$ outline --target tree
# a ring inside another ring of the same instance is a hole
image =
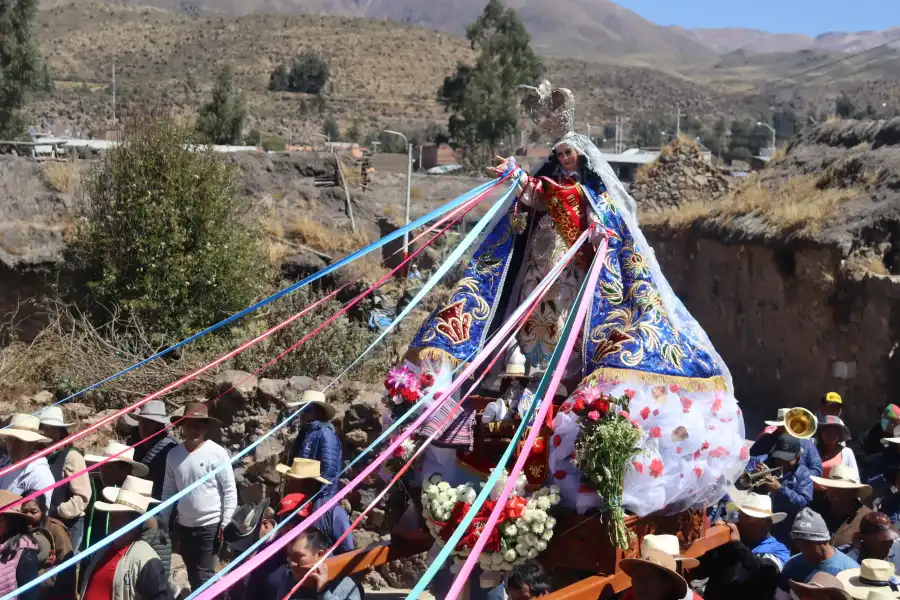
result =
[[[329,68],[327,62],[318,54],[310,50],[303,53],[293,59],[290,71],[284,63],[278,65],[270,75],[269,90],[274,91],[286,91],[313,94],[319,94],[323,89],[329,77]]]
[[[37,10],[37,0],[0,0],[0,139],[18,137],[24,129],[24,124],[19,116],[18,112],[27,101],[31,93],[46,86],[49,80],[33,37],[33,25]]]
[[[327,136],[330,142],[335,142],[340,141],[341,137],[340,127],[336,120],[332,118],[327,118],[323,124],[322,133]]]
[[[459,64],[455,74],[446,78],[439,92],[439,100],[450,114],[449,132],[454,141],[465,149],[470,161],[477,162],[481,159],[495,155],[501,145],[514,137],[519,127],[519,96],[517,86],[523,84],[534,85],[542,68],[540,61],[530,47],[530,36],[514,10],[506,7],[501,0],[489,0],[481,17],[467,28],[467,36],[473,49],[479,53],[473,65]]]
[[[88,213],[67,249],[67,260],[78,274],[71,286],[74,298],[86,298],[87,311],[99,323],[107,320],[111,311],[121,311],[127,317],[136,317],[161,346],[207,326],[249,305],[272,280],[264,255],[254,236],[240,220],[244,204],[235,194],[239,184],[233,167],[227,164],[212,150],[189,150],[190,133],[164,117],[141,122],[89,177],[85,185]]]
[[[200,109],[196,129],[206,141],[216,144],[237,144],[241,138],[243,124],[247,114],[245,102],[242,94],[235,86],[233,80],[233,68],[229,65],[225,65],[218,74],[216,83],[213,89],[211,100]]]
[[[836,101],[836,107],[835,105],[836,114],[842,118],[851,118],[858,112],[855,104],[844,91]]]

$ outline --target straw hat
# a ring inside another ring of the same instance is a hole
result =
[[[860,568],[848,569],[840,573],[836,576],[853,599],[867,600],[871,591],[876,590],[884,594],[889,598],[900,598],[900,591],[896,591],[900,582],[894,575],[894,564],[888,561],[873,559],[866,559],[861,562]]]
[[[15,502],[22,500],[23,496],[4,490],[0,490],[0,506],[7,506]],[[0,511],[0,514],[7,516],[11,516],[25,519],[26,517],[21,510],[21,504],[14,507],[10,507]]]
[[[682,568],[687,569],[691,569],[696,567],[700,564],[697,559],[685,557],[680,554],[680,547],[678,539],[675,535],[662,535],[646,534],[641,543],[641,555],[645,555],[649,551],[658,551],[666,553],[673,557],[676,561],[681,563]]]
[[[833,415],[827,415],[818,418],[817,423],[818,431],[820,431],[826,427],[835,427],[841,429],[841,441],[844,442],[851,440],[851,433],[849,429],[845,424],[841,418]]]
[[[863,498],[869,497],[872,493],[872,487],[860,482],[857,470],[851,467],[841,464],[833,466],[828,478],[813,476],[811,478],[813,482],[825,488],[857,490],[858,497]]]
[[[729,510],[737,510],[751,517],[758,518],[769,518],[773,524],[779,523],[787,518],[787,514],[783,512],[773,513],[772,508],[772,501],[770,496],[749,492],[742,504],[732,503],[728,506]]]
[[[627,558],[620,561],[620,568],[633,579],[638,578],[642,570],[649,568],[654,569],[664,574],[668,577],[676,584],[677,594],[675,597],[682,598],[687,595],[688,585],[684,578],[677,573],[677,564],[675,558],[664,552],[653,550],[649,550],[646,554],[642,554],[641,558]]]
[[[296,408],[306,404],[311,404],[321,407],[325,413],[326,421],[331,421],[334,417],[336,412],[334,407],[326,401],[326,397],[324,393],[316,390],[307,390],[303,393],[301,401],[297,402],[286,402],[287,408]]]
[[[118,493],[113,503],[98,501],[94,503],[94,508],[99,511],[109,513],[135,512],[139,514],[144,514],[148,509],[151,499],[139,493],[121,488]]]
[[[276,471],[286,477],[293,479],[313,479],[325,485],[332,483],[327,479],[321,477],[320,462],[315,460],[302,458],[295,458],[290,467],[280,463],[276,467]]]
[[[122,420],[126,422],[129,426],[135,427],[139,425],[139,421],[143,419],[164,425],[170,425],[170,420],[167,415],[166,406],[163,401],[153,400],[137,408],[131,415],[127,414],[122,417]]]
[[[39,413],[40,424],[44,426],[61,427],[68,427],[75,424],[70,422],[65,422],[62,408],[55,406],[51,406],[41,410]]]
[[[818,572],[810,578],[808,582],[804,583],[799,581],[790,580],[789,585],[791,589],[797,596],[808,597],[825,600],[851,600],[851,596],[847,592],[839,579],[833,575],[823,572]]]
[[[50,439],[41,434],[40,429],[41,420],[37,417],[25,414],[14,414],[8,426],[4,428],[0,429],[0,436],[14,438],[26,442],[50,443]]]
[[[153,482],[148,480],[129,475],[123,483],[122,488],[112,487],[105,487],[102,491],[103,497],[109,502],[115,502],[120,490],[125,490],[137,493],[149,498],[150,503],[159,503],[160,501],[152,498]]]
[[[116,456],[108,462],[123,462],[132,465],[132,473],[138,477],[146,476],[150,469],[144,464],[134,460],[134,449],[124,444],[110,440],[107,445],[102,456],[90,454],[85,455],[84,459],[87,464],[99,463],[109,457]]]
[[[209,408],[207,404],[202,402],[187,402],[168,419],[173,423],[178,422],[183,425],[187,421],[204,421],[214,427],[221,427],[221,422],[217,419],[209,415]]]
[[[779,408],[777,414],[777,419],[773,421],[765,421],[765,424],[769,426],[774,426],[776,427],[784,425],[784,418],[786,414],[790,411],[790,408]]]

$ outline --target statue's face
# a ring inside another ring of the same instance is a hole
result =
[[[561,144],[556,149],[556,155],[562,167],[568,171],[575,171],[578,166],[578,154],[574,148],[566,144]]]

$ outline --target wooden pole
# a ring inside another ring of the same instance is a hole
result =
[[[336,153],[333,146],[332,149],[332,154],[337,166],[338,174],[345,193],[345,211],[351,222],[351,230],[356,234],[356,227],[353,214],[351,197],[347,183],[344,175],[340,158]]]

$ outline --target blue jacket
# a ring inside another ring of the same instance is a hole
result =
[[[350,529],[350,522],[348,514],[340,504],[337,504],[324,513],[316,522],[314,526],[317,529],[328,539],[329,544],[334,544],[346,531]],[[352,533],[347,536],[335,550],[335,555],[341,554],[355,550],[353,535]],[[320,497],[313,502],[313,508],[311,512],[321,507],[327,500]]]
[[[806,467],[812,476],[822,477],[822,462],[818,451],[815,445],[811,439],[800,439],[799,441],[803,450],[800,460],[800,464]],[[751,457],[755,457],[769,454],[779,436],[777,433],[768,433],[761,436],[751,447],[749,453]]]
[[[318,498],[328,499],[335,495],[338,488],[338,478],[343,466],[342,447],[334,428],[331,424],[318,421],[312,421],[305,426],[296,439],[291,452],[290,459],[301,458],[316,460],[320,462],[321,476],[332,483],[325,486]]]

